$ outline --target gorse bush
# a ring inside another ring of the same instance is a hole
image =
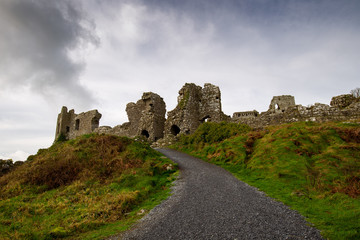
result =
[[[75,239],[78,235],[113,223],[122,219],[137,206],[150,199],[167,188],[173,179],[171,176],[176,170],[175,166],[169,168],[171,163],[169,159],[163,157],[157,152],[150,148],[149,144],[135,141],[129,138],[106,135],[89,134],[70,141],[59,141],[49,148],[39,150],[37,154],[29,157],[25,163],[14,170],[0,177],[0,239],[43,239],[66,238]]]

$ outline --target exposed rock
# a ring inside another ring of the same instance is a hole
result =
[[[160,139],[155,142],[154,141],[151,145],[152,148],[161,148],[169,146],[177,142],[178,138],[178,136],[175,136],[171,134],[170,135],[166,135],[164,138]]]

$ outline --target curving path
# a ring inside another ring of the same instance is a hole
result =
[[[301,215],[282,204],[273,200],[254,188],[238,180],[224,169],[177,151],[168,149],[157,149],[178,164],[181,172],[180,177],[175,183],[172,196],[154,209],[138,223],[134,229],[112,239],[214,239],[322,239],[318,230],[311,228]]]

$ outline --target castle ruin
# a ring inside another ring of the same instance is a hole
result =
[[[176,108],[168,113],[168,117],[165,123],[165,136],[183,134],[191,134],[197,129],[200,124],[206,121],[220,122],[221,121],[227,120],[227,116],[222,112],[221,103],[221,93],[219,87],[206,83],[203,88],[192,83],[186,83],[179,92],[178,101]]]
[[[266,112],[259,113],[255,110],[242,112],[235,112],[231,118],[222,112],[221,99],[221,93],[219,87],[208,83],[201,87],[191,83],[187,83],[180,89],[177,101],[177,106],[173,110],[168,112],[167,119],[165,118],[166,108],[165,102],[158,94],[150,92],[143,93],[142,98],[135,103],[132,102],[127,104],[126,109],[129,121],[120,125],[114,127],[106,126],[99,126],[99,122],[101,115],[97,110],[93,110],[79,114],[75,114],[74,110],[68,111],[66,107],[62,108],[57,120],[55,140],[61,135],[68,139],[72,139],[78,136],[89,133],[110,134],[129,137],[142,136],[150,142],[154,142],[163,138],[172,138],[180,134],[190,134],[194,132],[201,123],[209,121],[216,122],[226,121],[246,124],[254,128],[262,128],[266,126],[301,121],[311,121],[318,122],[333,121],[356,120],[360,118],[360,98],[357,98],[350,94],[341,95],[332,98],[330,105],[315,103],[314,105],[306,107],[301,105],[296,105],[294,97],[290,95],[274,96],[270,103],[269,108]]]
[[[360,118],[360,99],[354,97],[350,94],[337,96],[332,98],[330,106],[326,104],[316,103],[314,105],[306,107],[301,105],[296,105],[294,97],[289,95],[275,96],[272,99],[268,110],[259,114],[254,110],[253,113],[249,112],[240,112],[234,113],[232,120],[234,122],[246,124],[254,128],[260,128],[271,125],[276,125],[293,122],[304,121],[322,122],[333,121],[356,120]]]
[[[150,92],[143,93],[142,98],[135,103],[132,102],[127,104],[126,109],[129,121],[121,125],[118,125],[113,128],[107,126],[103,126],[93,131],[97,133],[113,134],[115,135],[132,137],[139,136],[143,136],[151,142],[156,141],[164,136],[164,130],[166,107],[165,103],[161,97],[158,94]]]
[[[58,116],[57,121],[55,139],[58,139],[61,135],[68,139],[72,139],[84,134],[90,133],[99,127],[99,121],[102,115],[96,110],[89,111],[84,113],[76,114],[73,109],[68,111],[67,107],[64,106]]]

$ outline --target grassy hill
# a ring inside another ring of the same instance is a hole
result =
[[[123,137],[103,135],[85,135],[74,140],[63,142],[59,141],[49,148],[39,150],[37,154],[29,157],[25,163],[12,171],[0,177],[0,239],[54,239],[58,238],[85,239],[99,238],[113,234],[125,229],[145,212],[157,204],[169,194],[169,186],[174,178],[176,168],[171,161],[150,148],[148,144]]]
[[[331,239],[360,239],[360,123],[322,123],[302,122],[269,127],[261,131],[253,131],[248,126],[231,123],[203,123],[194,134],[181,137],[178,143],[173,147],[219,165],[227,169],[240,179],[254,186],[297,210],[319,229],[324,237]]]

